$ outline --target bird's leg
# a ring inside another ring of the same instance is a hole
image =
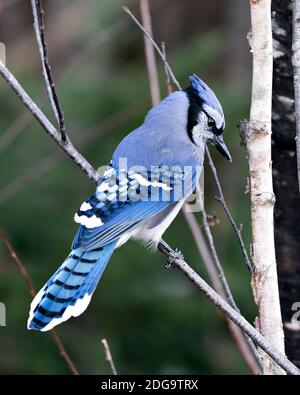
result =
[[[176,260],[180,259],[184,260],[184,257],[182,253],[179,249],[176,248],[170,252],[169,255],[169,256],[164,266],[166,270],[167,269],[170,269],[174,267],[174,264]]]

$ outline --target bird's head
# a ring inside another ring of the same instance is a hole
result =
[[[214,93],[197,75],[193,74],[189,79],[190,81],[190,85],[185,91],[189,99],[188,122],[187,126],[189,135],[194,144],[198,146],[208,143],[215,145],[218,151],[230,161],[231,161],[231,156],[224,141],[223,135],[223,131],[225,127],[225,120],[222,108],[217,98]]]

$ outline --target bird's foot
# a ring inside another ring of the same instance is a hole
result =
[[[164,267],[166,268],[164,269],[170,269],[174,267],[174,264],[177,259],[184,259],[184,257],[182,253],[179,249],[175,248],[173,252],[171,253],[166,262]]]

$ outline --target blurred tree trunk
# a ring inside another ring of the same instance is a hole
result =
[[[300,367],[300,326],[291,323],[292,315],[296,312],[292,310],[293,303],[300,301],[300,199],[298,187],[295,137],[296,133],[294,107],[294,96],[292,58],[292,0],[272,0],[273,16],[274,64],[273,87],[273,113],[272,117],[273,161],[273,171],[274,189],[276,197],[275,212],[275,238],[281,306],[285,335],[286,354],[293,363]]]

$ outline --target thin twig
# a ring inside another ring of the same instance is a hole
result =
[[[300,375],[300,370],[280,352],[265,338],[242,316],[235,310],[216,292],[192,269],[182,257],[178,257],[178,252],[174,251],[165,241],[161,240],[157,248],[167,257],[169,262],[176,267],[210,300],[227,316],[251,338],[255,344],[265,351],[276,363],[288,373],[292,375]]]
[[[48,55],[47,44],[45,36],[44,19],[43,15],[44,11],[42,5],[41,0],[31,0],[32,12],[33,12],[34,26],[35,33],[42,65],[43,75],[47,93],[50,103],[61,133],[61,138],[64,143],[66,143],[68,139],[66,132],[65,122],[63,112],[57,95],[53,77],[48,59]]]
[[[148,72],[150,84],[150,87],[152,102],[155,105],[160,102],[160,92],[158,76],[155,55],[153,46],[146,36],[144,36],[145,52]],[[149,33],[152,37],[152,29],[150,9],[148,0],[140,0],[140,9],[142,21],[144,27]]]
[[[229,303],[235,310],[239,311],[239,310],[233,298],[230,288],[226,279],[224,271],[217,253],[212,234],[211,233],[210,227],[208,223],[206,211],[203,209],[201,212],[202,217],[203,225],[208,241],[213,258],[215,266],[217,269],[219,276],[221,282],[226,295],[226,297]]]
[[[253,271],[252,264],[247,253],[241,233],[240,229],[238,228],[225,200],[224,196],[218,175],[217,171],[209,151],[207,147],[206,148],[206,154],[208,158],[209,163],[218,192],[219,196],[215,199],[219,202],[220,202],[233,228],[238,240],[242,253],[245,263],[251,275]]]
[[[137,25],[144,33],[152,43],[152,44],[162,59],[165,65],[165,66],[168,70],[172,79],[179,90],[181,90],[181,89],[180,85],[175,76],[169,64],[163,54],[161,50],[150,34],[142,25],[133,14],[128,7],[123,7],[123,9],[133,20]]]
[[[166,80],[167,86],[167,90],[169,94],[173,92],[173,88],[172,86],[171,79],[170,75],[169,70],[166,66],[165,61],[164,63],[164,68]],[[165,42],[162,42],[161,45],[161,49],[164,57],[167,61],[166,47]]]
[[[79,375],[79,373],[74,363],[66,351],[60,338],[56,330],[54,329],[53,328],[50,332],[51,335],[58,349],[59,353],[63,359],[64,359],[69,369],[72,373],[74,375]]]
[[[3,229],[0,228],[0,237],[3,241],[12,259],[18,268],[22,275],[24,279],[31,297],[34,298],[36,294],[33,284],[27,271],[21,262],[18,256],[13,248],[11,243],[5,233]]]
[[[28,272],[27,271],[18,256],[10,241],[6,235],[3,229],[0,229],[0,237],[3,241],[12,259],[21,273],[24,279],[31,297],[34,298],[36,294],[34,287]],[[53,328],[50,332],[56,345],[60,355],[61,355],[69,369],[73,375],[79,375],[78,371],[74,363],[66,351],[60,338],[56,331]]]
[[[86,160],[75,148],[69,140],[67,143],[61,144],[61,136],[45,115],[29,96],[6,66],[0,61],[0,74],[4,78],[11,88],[18,96],[23,103],[37,120],[46,132],[68,155],[88,176],[91,180],[92,179],[97,182],[99,180],[100,176],[96,171]]]
[[[109,345],[106,339],[105,338],[101,340],[101,342],[103,346],[105,354],[106,361],[107,361],[111,369],[113,375],[117,375],[117,372],[115,366],[110,349]]]
[[[297,171],[298,177],[299,191],[300,193],[300,22],[300,0],[293,0],[293,42],[292,46],[293,54],[292,58],[293,70],[294,86],[295,106],[296,128],[296,142],[297,164]]]

